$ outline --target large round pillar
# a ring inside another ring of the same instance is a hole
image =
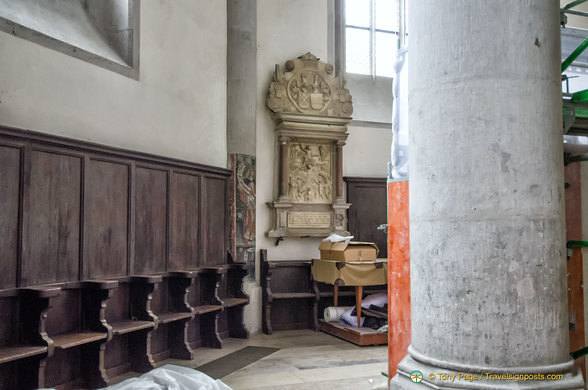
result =
[[[583,382],[569,355],[563,201],[563,163],[560,66],[559,2],[551,0],[422,0],[409,3],[410,238],[412,331],[411,346],[392,383],[392,388],[527,389],[583,389]],[[423,381],[417,384],[410,380],[410,373],[416,370],[423,372]],[[547,374],[564,374],[561,380],[549,380]],[[439,374],[457,375],[454,380]],[[513,375],[536,375],[524,378]]]

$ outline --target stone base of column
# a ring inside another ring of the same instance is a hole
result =
[[[474,367],[461,366],[453,363],[440,361],[422,356],[409,346],[409,354],[399,364],[397,374],[390,382],[390,390],[456,389],[506,389],[561,390],[565,389],[572,390],[584,390],[584,383],[581,372],[574,365],[572,360],[562,364],[546,366],[502,368]],[[422,381],[415,383],[410,377],[416,371],[422,373]],[[551,375],[562,375],[556,378]]]

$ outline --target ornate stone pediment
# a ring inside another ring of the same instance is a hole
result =
[[[347,124],[351,121],[352,107],[352,98],[341,75],[334,76],[334,66],[321,62],[315,55],[307,54],[286,62],[286,72],[281,71],[277,64],[267,96],[267,104],[276,125],[275,130],[279,145],[279,186],[278,197],[275,201],[268,204],[272,211],[272,227],[268,233],[269,237],[310,236],[323,237],[333,232],[343,235],[348,235],[347,228],[346,211],[350,205],[344,201],[342,178],[342,150],[348,135]]]
[[[274,113],[297,113],[336,117],[350,117],[353,111],[352,106],[352,99],[348,89],[344,88],[345,82],[340,73],[336,78],[333,74],[334,70],[332,65],[319,61],[317,57],[310,53],[306,54],[295,59],[285,62],[286,72],[281,71],[279,65],[276,65],[272,82],[269,89],[267,99],[267,107]]]

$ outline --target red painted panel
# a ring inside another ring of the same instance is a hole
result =
[[[584,331],[584,306],[582,253],[580,248],[574,248],[574,252],[567,262],[568,284],[568,305],[570,318],[573,319],[574,326],[570,328],[570,351],[575,351],[582,348],[586,345]],[[581,190],[581,164],[578,162],[566,165],[564,169],[565,181],[569,186],[565,190],[566,234],[566,241],[577,240],[583,240],[582,225]],[[584,361],[584,356],[576,361],[576,365],[578,365],[582,371],[584,378],[586,378],[586,373]]]
[[[565,189],[566,221],[566,240],[583,240],[582,233],[582,220],[581,197],[581,164],[578,162],[569,164],[564,168],[565,182],[569,184],[569,188]]]
[[[388,182],[388,254],[389,266],[388,271],[389,331],[388,335],[389,361],[389,377],[392,378],[396,373],[398,364],[406,355],[411,340],[410,271],[409,219],[409,193],[408,181]]]

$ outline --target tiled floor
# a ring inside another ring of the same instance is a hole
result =
[[[196,350],[196,358],[190,362],[169,360],[164,363],[177,364],[196,368],[208,362],[219,358],[247,346],[254,346],[282,348],[276,352],[224,377],[222,381],[235,390],[257,389],[268,390],[272,389],[295,390],[322,390],[335,389],[340,390],[387,389],[387,379],[380,373],[387,372],[387,346],[367,347],[360,347],[326,334],[309,330],[297,330],[276,332],[270,336],[263,334],[253,336],[247,340],[231,339],[225,340],[222,350],[203,348]]]

